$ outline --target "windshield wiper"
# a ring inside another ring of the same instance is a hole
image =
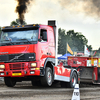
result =
[[[7,43],[4,44],[8,44],[9,43],[14,45],[14,43],[9,40],[4,40],[0,42],[6,41],[10,41]]]
[[[29,42],[28,39],[16,39],[19,40],[26,41],[31,44],[30,40]]]

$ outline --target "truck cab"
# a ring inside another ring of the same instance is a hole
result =
[[[15,81],[19,79],[19,77],[24,79],[24,77],[28,77],[31,78],[31,76],[43,76],[44,74],[44,67],[47,65],[54,64],[55,52],[55,46],[54,33],[53,28],[47,25],[38,25],[34,24],[32,25],[24,25],[14,26],[4,27],[3,26],[1,35],[0,50],[0,77],[5,77],[5,82],[7,86],[10,86],[12,84],[7,82],[8,80],[12,80]]]

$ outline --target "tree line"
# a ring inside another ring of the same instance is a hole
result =
[[[67,42],[73,52],[82,52],[83,54],[84,50],[84,46],[86,45],[88,47],[89,51],[92,51],[92,46],[91,45],[87,45],[88,41],[88,39],[86,39],[86,37],[80,32],[75,32],[74,30],[70,30],[66,32],[64,29],[59,28],[58,31],[58,53],[61,54],[65,54],[67,51]]]

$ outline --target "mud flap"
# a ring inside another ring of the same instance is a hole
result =
[[[97,70],[98,68],[98,83],[100,83],[100,68],[98,66]]]
[[[80,68],[80,81],[83,82],[92,82],[93,69],[93,67],[85,67],[87,68],[84,67],[82,68]]]

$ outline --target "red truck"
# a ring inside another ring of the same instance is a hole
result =
[[[4,77],[4,81],[5,83],[8,87],[12,87],[16,85],[16,82],[18,82],[26,80],[31,80],[33,86],[34,85],[38,85],[51,86],[54,81],[60,81],[62,87],[63,86],[67,87],[71,87],[73,88],[78,81],[79,80],[78,76],[78,72],[76,69],[68,68],[68,66],[63,66],[63,64],[62,63],[58,64],[57,61],[57,34],[56,21],[48,21],[48,25],[44,25],[36,24],[28,25],[10,26],[3,27],[2,30],[0,44],[0,77]]]

